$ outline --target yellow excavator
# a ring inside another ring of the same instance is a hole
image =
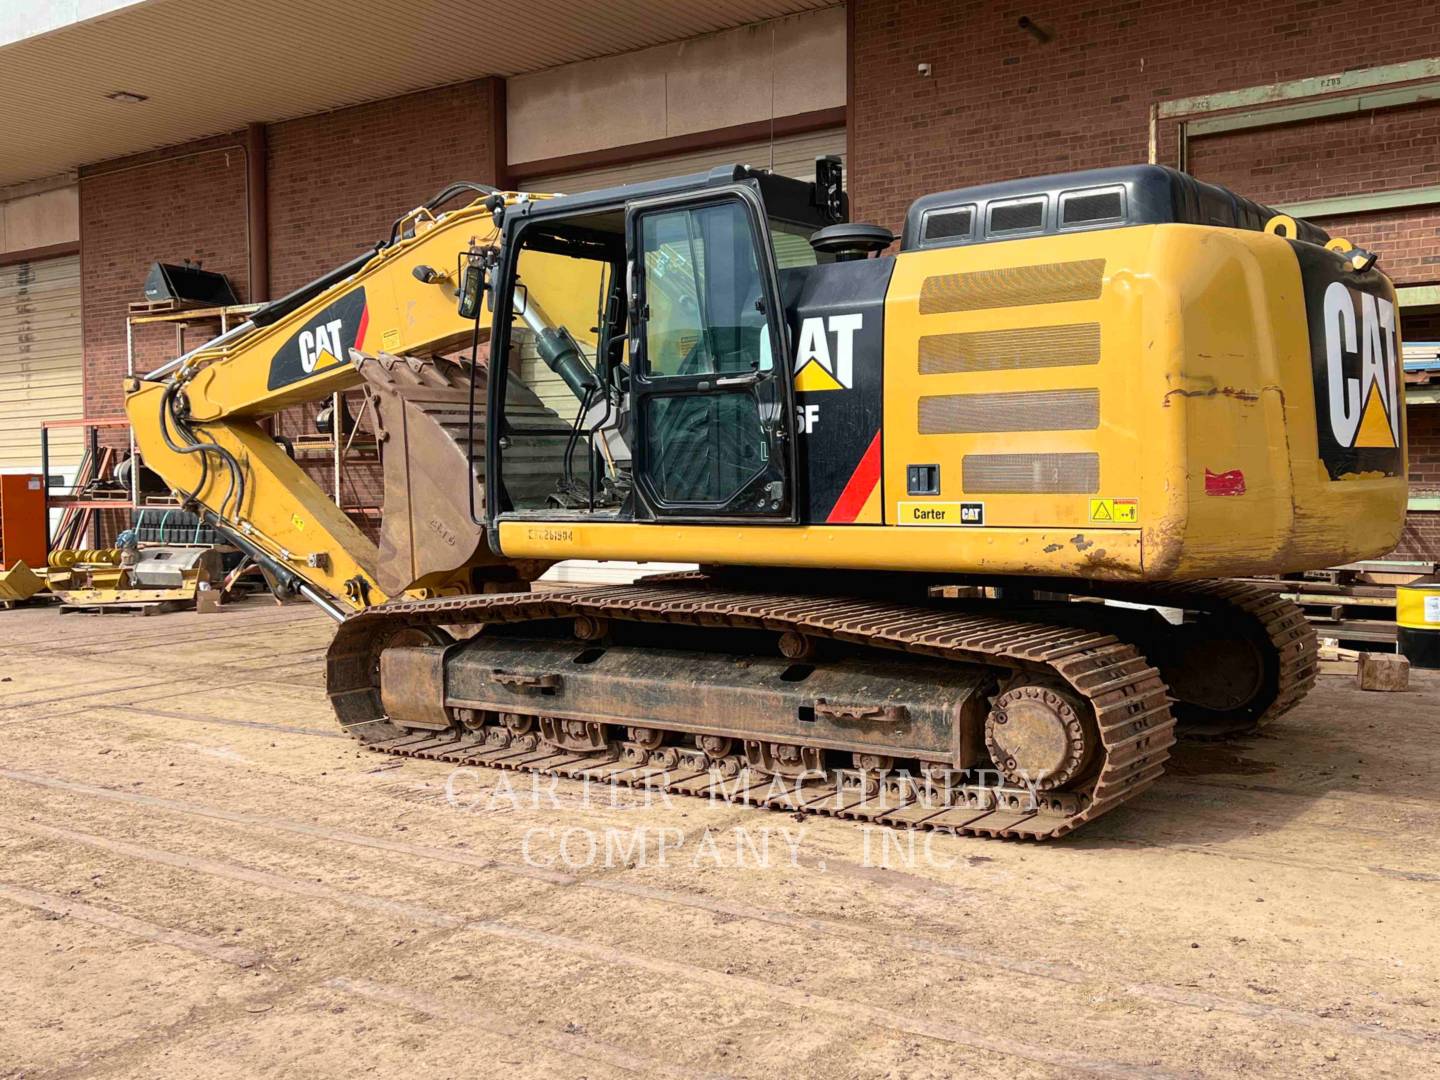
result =
[[[1096,170],[933,193],[909,207],[902,236],[850,221],[838,160],[820,159],[812,182],[739,167],[569,196],[543,196],[457,183],[399,220],[373,250],[127,386],[127,410],[145,460],[192,509],[260,565],[278,597],[308,597],[340,622],[327,659],[328,692],[343,728],[375,751],[637,785],[885,823],[995,836],[1053,838],[1136,796],[1160,776],[1177,731],[1212,737],[1251,730],[1295,706],[1316,678],[1317,637],[1297,607],[1231,578],[1313,569],[1385,553],[1397,541],[1406,505],[1404,414],[1396,294],[1369,251],[1218,187],[1157,165]],[[355,526],[267,429],[267,416],[342,390],[362,390],[383,461],[384,503],[378,545]],[[530,587],[554,562],[571,559],[689,562],[698,568],[605,587]]]

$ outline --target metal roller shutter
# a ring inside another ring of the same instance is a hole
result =
[[[738,163],[766,169],[799,179],[813,179],[815,157],[832,154],[845,159],[845,129],[838,128],[777,139],[772,143],[767,140],[654,159],[626,165],[548,175],[529,180],[524,186],[531,191],[573,193],[699,172],[720,165]],[[643,564],[619,561],[600,562],[573,560],[558,564],[545,575],[545,580],[557,583],[626,583],[646,574],[695,569],[693,564]],[[528,366],[522,345],[522,369],[538,367],[538,357]],[[566,398],[565,408],[573,407],[573,400]]]
[[[0,267],[0,469],[7,472],[40,471],[40,425],[42,420],[80,418],[83,414],[83,355],[81,333],[79,257],[67,257]],[[78,428],[55,431],[50,441],[51,471],[70,473],[80,457],[83,442]]]

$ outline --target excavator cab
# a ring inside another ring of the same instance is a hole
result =
[[[500,257],[490,280],[493,316],[487,410],[486,524],[493,548],[503,521],[563,522],[568,520],[793,522],[797,520],[795,412],[787,361],[790,346],[779,279],[780,265],[829,260],[807,241],[835,212],[814,197],[817,186],[738,167],[651,185],[519,203],[505,209]],[[772,195],[783,209],[783,217],[768,208]]]

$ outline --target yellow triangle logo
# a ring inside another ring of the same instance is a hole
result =
[[[803,366],[797,374],[794,381],[794,390],[801,392],[839,390],[845,389],[820,363],[812,360]]]
[[[1362,419],[1354,444],[1358,448],[1395,448],[1395,443],[1388,416],[1380,396],[1378,383],[1372,383]]]

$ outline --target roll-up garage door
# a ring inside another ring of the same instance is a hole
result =
[[[525,188],[539,192],[575,193],[705,171],[719,165],[742,164],[805,180],[813,179],[815,157],[829,155],[845,157],[845,129],[838,128],[777,139],[745,143],[721,148],[651,159],[631,164],[541,176],[524,183]],[[604,562],[573,560],[558,564],[545,575],[546,580],[569,583],[625,583],[647,574],[694,568],[692,564],[637,563],[616,561]],[[531,358],[522,346],[521,368],[535,367],[534,378],[544,386],[544,372],[539,370],[538,357]]]
[[[0,472],[40,471],[40,426],[42,420],[79,418],[83,413],[83,384],[79,260],[78,255],[0,267]],[[51,473],[70,473],[79,460],[82,444],[81,431],[72,428],[53,431],[50,443]]]

